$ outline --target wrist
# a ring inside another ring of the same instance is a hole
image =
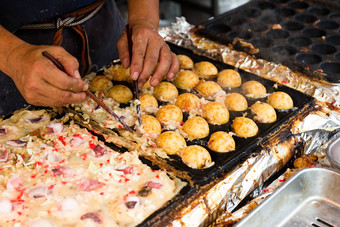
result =
[[[140,18],[129,19],[129,24],[133,27],[137,27],[141,26],[149,28],[154,31],[156,31],[158,30],[158,26],[159,22],[154,20],[152,20],[149,18],[144,18],[140,17]]]

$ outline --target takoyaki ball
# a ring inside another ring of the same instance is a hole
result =
[[[158,120],[154,117],[150,115],[142,115],[141,119],[142,121],[142,127],[145,132],[151,134],[160,134],[161,132],[161,126]]]
[[[227,123],[229,120],[229,112],[227,108],[223,105],[221,103],[215,102],[211,102],[206,104],[203,106],[203,117],[211,124],[218,125]]]
[[[242,88],[243,94],[248,97],[253,98],[261,98],[266,96],[266,89],[260,82],[256,81],[248,81],[244,83],[243,82]]]
[[[194,139],[199,139],[207,137],[209,134],[209,126],[207,122],[204,118],[197,116],[194,117],[189,119],[184,123],[182,128],[183,132],[187,134],[189,139],[191,140]]]
[[[182,148],[186,147],[186,142],[184,138],[178,133],[174,131],[167,131],[165,132],[164,132],[158,137],[156,141],[157,147],[161,148],[168,154],[179,154],[179,152]]]
[[[243,111],[247,109],[248,108],[248,104],[246,98],[242,95],[238,93],[228,93],[225,98],[225,104],[228,109],[228,110],[235,111]]]
[[[118,81],[131,81],[130,76],[130,68],[124,69],[125,68],[121,65],[117,65],[119,64],[111,66],[109,69],[104,70],[104,72],[105,76],[111,80]]]
[[[243,138],[251,137],[255,136],[258,132],[258,128],[256,124],[252,119],[245,117],[236,117],[233,122],[231,127],[232,127],[234,133],[239,137],[245,137]]]
[[[279,91],[280,92],[275,92],[270,94],[268,97],[268,103],[276,109],[283,110],[285,110],[293,108],[293,101],[292,99],[287,93]]]
[[[126,103],[130,101],[133,97],[133,93],[132,92],[127,86],[123,85],[115,85],[109,90],[107,96],[115,100],[116,102],[121,103]]]
[[[181,158],[184,163],[188,166],[194,169],[203,169],[211,166],[211,157],[209,153],[204,147],[197,145],[190,145],[192,146],[185,147],[181,152]]]
[[[199,78],[193,71],[187,70],[181,70],[178,74],[174,81],[174,83],[178,89],[179,88],[185,90],[190,90],[194,88],[199,82]]]
[[[153,93],[156,99],[160,101],[165,101],[167,102],[174,99],[178,96],[178,91],[176,87],[172,84],[168,82],[160,82],[154,89],[154,93]]]
[[[151,77],[149,77],[149,78],[142,87],[141,90],[145,90],[151,88],[152,87],[150,83]]]
[[[229,133],[221,131],[219,131],[212,134],[208,142],[208,148],[216,152],[222,153],[229,152],[235,150],[235,142],[233,138]]]
[[[179,63],[180,64],[180,68],[185,69],[192,69],[194,66],[194,64],[191,58],[185,55],[178,55]]]
[[[221,86],[217,83],[213,81],[203,81],[196,86],[195,90],[201,94],[202,96],[206,97],[210,97],[216,94],[217,92],[222,90]]]
[[[151,110],[157,108],[158,108],[158,103],[156,99],[153,95],[146,93],[145,94],[141,94],[139,97],[140,103],[141,101],[140,107],[142,111],[148,112],[152,112],[154,111],[149,111],[151,108]]]
[[[89,87],[92,92],[101,91],[105,91],[111,88],[113,85],[112,81],[109,80],[109,79],[102,75],[94,77],[90,83]]]
[[[273,107],[270,105],[266,103],[262,102],[255,102],[250,108],[250,109],[255,115],[253,119],[256,121],[260,123],[270,123],[275,122],[277,118],[276,113]]]
[[[209,78],[213,78],[217,77],[218,71],[216,67],[211,63],[206,61],[201,61],[203,62],[196,63],[194,68],[193,71],[201,78],[207,79]]]
[[[240,87],[242,83],[241,77],[239,73],[237,71],[230,69],[225,69],[218,73],[218,77],[217,81],[221,86],[223,88],[233,88]]]
[[[179,95],[177,99],[175,104],[182,110],[188,112],[192,110],[196,109],[200,107],[200,102],[199,98],[195,95],[190,93],[185,93],[180,95]]]
[[[182,112],[178,106],[170,104],[168,105],[162,106],[158,111],[156,115],[157,120],[162,123],[163,122],[167,122],[171,121],[178,122],[182,122],[183,120],[183,116]]]

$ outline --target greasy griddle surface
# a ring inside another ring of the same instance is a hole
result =
[[[235,37],[241,38],[260,50],[255,56],[272,62],[281,63],[293,69],[306,74],[311,77],[325,80],[335,83],[340,83],[340,4],[333,1],[308,1],[286,0],[255,0],[248,3],[233,10],[220,15],[210,20],[203,22],[198,28],[198,34],[205,36],[225,44],[233,43]],[[235,49],[247,52],[247,49],[239,45],[234,45]],[[283,29],[273,29],[273,25],[280,25]]]
[[[183,163],[178,156],[171,156],[171,160],[167,160],[168,164],[175,166],[179,170],[187,171],[194,181],[199,184],[205,184],[218,177],[222,174],[230,170],[240,161],[246,158],[259,148],[259,144],[264,141],[266,137],[279,129],[283,126],[292,118],[298,115],[305,105],[309,105],[314,102],[314,98],[311,97],[293,89],[280,85],[274,87],[275,82],[263,78],[253,74],[248,73],[242,70],[238,70],[242,79],[242,83],[251,80],[256,80],[263,84],[267,88],[267,93],[271,93],[277,91],[281,91],[285,92],[291,96],[294,102],[294,109],[283,111],[276,110],[277,120],[273,123],[266,124],[262,123],[257,123],[260,132],[255,136],[250,138],[241,138],[233,135],[236,145],[236,150],[228,153],[219,153],[212,151],[207,147],[207,143],[211,134],[217,131],[222,131],[231,132],[231,125],[235,117],[240,117],[247,113],[247,117],[252,118],[253,116],[249,110],[237,112],[233,111],[229,111],[230,115],[230,119],[228,123],[223,125],[209,125],[210,133],[208,137],[203,139],[198,139],[191,141],[187,140],[187,144],[191,145],[195,144],[204,146],[211,153],[212,160],[216,163],[212,167],[205,169],[192,169]],[[226,64],[206,58],[206,57],[195,55],[192,51],[169,44],[172,50],[176,54],[184,54],[188,56],[196,63],[202,61],[211,61],[218,69],[220,71],[224,69],[232,69],[232,67]],[[267,98],[255,99],[246,98],[248,102],[249,107],[257,101],[266,102]],[[225,89],[226,93],[236,92],[241,93],[241,88],[231,89],[232,90]],[[183,93],[186,91],[179,91],[179,93]],[[187,120],[185,116],[183,121]]]

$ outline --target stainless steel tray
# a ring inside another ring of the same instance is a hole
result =
[[[336,170],[325,168],[317,167],[304,169],[298,172],[279,188],[261,204],[235,226],[239,227],[250,226],[272,227],[275,226],[306,226],[325,227],[340,226],[340,172]]]

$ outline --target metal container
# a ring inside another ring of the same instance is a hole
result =
[[[307,168],[300,171],[293,176],[247,216],[237,224],[238,227],[249,226],[259,226],[263,227],[282,226],[318,226],[322,227],[327,226],[340,226],[340,172],[336,170],[319,167],[314,168]]]
[[[339,137],[328,145],[326,154],[329,161],[332,167],[337,169],[340,170],[340,137]]]

